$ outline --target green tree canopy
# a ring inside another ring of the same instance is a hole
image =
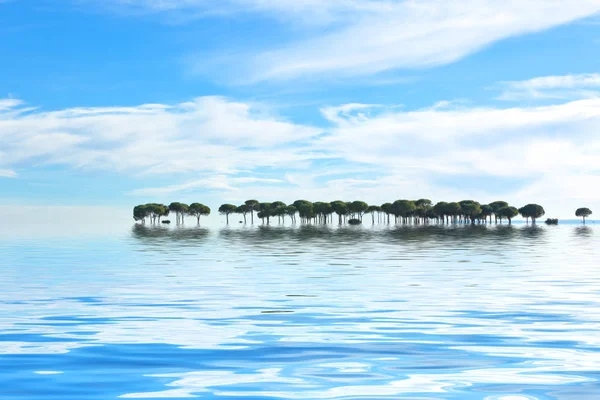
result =
[[[517,208],[509,206],[507,206],[497,210],[495,213],[500,219],[507,218],[510,224],[512,220],[512,219],[520,214]]]
[[[348,204],[348,209],[350,213],[357,215],[360,220],[362,220],[363,215],[367,210],[369,206],[366,202],[357,200],[352,202]]]
[[[537,204],[528,204],[518,210],[521,215],[528,220],[530,217],[533,223],[535,223],[536,219],[541,217],[545,215],[545,211],[543,207]]]
[[[392,205],[393,214],[398,217],[407,217],[416,210],[416,206],[414,202],[409,200],[396,200]]]
[[[588,208],[578,208],[576,211],[575,215],[578,217],[580,217],[583,219],[583,223],[585,223],[585,219],[591,215],[592,215],[592,211]]]
[[[210,215],[211,209],[207,206],[203,204],[195,202],[197,203],[191,203],[188,209],[188,213],[193,216],[197,218],[197,222],[199,225],[200,221],[200,217],[202,216],[206,216]]]
[[[218,211],[221,215],[225,215],[227,223],[229,223],[229,218],[228,220],[229,215],[236,212],[237,208],[238,207],[232,204],[223,204],[219,207]]]

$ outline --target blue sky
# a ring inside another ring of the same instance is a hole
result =
[[[318,0],[90,0],[50,1],[0,0],[0,205],[62,205],[127,207],[147,201],[202,201],[212,206],[254,198],[270,201],[357,199],[378,203],[395,199],[428,197],[435,201],[474,198],[483,202],[504,199],[517,206],[539,201],[552,216],[569,217],[577,206],[600,207],[600,0],[464,1]]]

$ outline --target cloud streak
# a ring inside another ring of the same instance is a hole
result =
[[[201,0],[110,0],[108,4],[120,12],[157,14],[183,23],[202,17],[233,18],[242,15],[251,15],[273,20],[282,34],[266,48],[254,48],[237,51],[229,49],[223,54],[204,54],[191,58],[189,70],[213,76],[229,82],[250,83],[281,81],[301,78],[316,79],[370,76],[392,70],[424,68],[453,63],[494,43],[511,37],[538,32],[596,15],[600,10],[600,0],[536,0],[520,1],[468,0],[459,2],[440,0],[235,0],[212,1]]]
[[[504,90],[499,99],[502,100],[524,100],[547,99],[563,99],[600,97],[600,74],[594,73],[592,74],[586,74],[538,77],[532,79],[520,81],[511,81],[502,83]]]
[[[425,68],[452,63],[498,41],[515,36],[538,32],[594,15],[600,11],[600,0],[577,0],[570,2],[551,0],[514,1],[502,2],[487,0],[476,0],[457,2],[434,0],[417,1],[363,1],[364,9],[348,11],[331,29],[314,31],[311,37],[248,55],[247,60],[249,67],[245,74],[246,82],[252,83],[302,78],[366,76],[399,69]]]
[[[262,106],[230,101],[219,97],[201,97],[189,102],[172,105],[149,104],[132,107],[75,108],[47,112],[22,108],[15,101],[10,108],[0,113],[0,141],[4,144],[0,154],[0,166],[41,164],[62,165],[78,168],[111,170],[137,174],[162,174],[188,172],[223,173],[260,167],[275,167],[321,156],[306,149],[307,140],[322,133],[320,129],[292,123],[274,115]]]

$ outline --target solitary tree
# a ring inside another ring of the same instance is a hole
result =
[[[585,224],[585,219],[591,215],[592,215],[592,211],[588,208],[580,208],[576,210],[576,216],[578,217],[582,217],[583,221],[583,224]]]
[[[207,216],[210,214],[211,210],[209,207],[203,204],[199,203],[193,203],[188,207],[188,212],[191,216],[195,216],[197,219],[197,223],[199,226],[200,222],[200,217],[203,216]]]
[[[537,204],[528,204],[518,210],[521,215],[526,219],[528,223],[530,217],[532,221],[535,224],[537,218],[539,218],[545,215],[545,211],[543,207]]]
[[[229,215],[236,212],[237,208],[235,205],[231,204],[224,204],[220,206],[218,210],[220,214],[225,215],[226,217],[227,224],[230,223],[228,219]]]
[[[245,203],[246,206],[248,206],[248,210],[250,211],[251,215],[251,222],[253,225],[253,217],[254,211],[258,211],[258,206],[259,202],[256,200],[247,200]]]

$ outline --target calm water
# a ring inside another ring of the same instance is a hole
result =
[[[150,229],[139,226],[96,235],[9,235],[0,236],[0,270],[3,285],[0,291],[0,398],[4,400],[43,399],[186,398],[217,399],[480,399],[493,400],[600,399],[600,227],[575,225],[545,226],[376,228],[364,227],[231,227]]]

